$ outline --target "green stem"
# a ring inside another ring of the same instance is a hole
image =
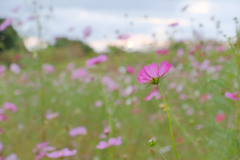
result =
[[[156,146],[152,147],[162,156],[164,160],[167,160],[165,157],[159,150]]]
[[[169,109],[167,105],[165,97],[160,87],[157,85],[159,89],[159,90],[161,93],[164,100],[164,101],[166,108],[167,113],[169,121],[169,125],[171,133],[172,140],[175,154],[177,160],[179,160],[178,157],[177,153],[176,148],[175,142],[173,134],[171,122],[171,118],[169,113]]]

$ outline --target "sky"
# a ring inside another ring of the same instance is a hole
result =
[[[104,51],[108,45],[124,46],[130,49],[136,50],[148,48],[150,43],[154,43],[162,46],[170,36],[178,40],[185,40],[193,37],[193,31],[197,31],[198,35],[204,39],[213,39],[224,40],[224,37],[218,33],[219,31],[228,36],[234,36],[235,32],[235,24],[232,18],[236,17],[239,19],[240,12],[239,8],[240,4],[240,0],[149,0],[62,0],[39,0],[34,3],[33,0],[1,0],[0,11],[0,18],[15,18],[12,24],[22,38],[33,37],[39,37],[37,23],[41,25],[41,39],[50,43],[54,43],[56,37],[65,37],[76,40],[81,40],[93,47],[97,51]],[[92,30],[90,36],[84,39],[83,36],[83,30],[89,26]],[[122,40],[118,39],[118,35],[129,35],[128,40]],[[169,28],[169,24],[177,22],[178,26]],[[15,13],[11,11],[17,6],[21,8]],[[216,24],[219,20],[220,28],[216,30]],[[37,17],[33,20],[28,20],[32,17]],[[181,10],[187,6],[185,11]]]

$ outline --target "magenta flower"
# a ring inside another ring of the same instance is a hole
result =
[[[217,122],[221,122],[225,117],[225,114],[218,114],[216,117],[215,121]]]
[[[72,150],[67,149],[69,148],[65,148],[59,151],[55,151],[48,154],[46,155],[50,158],[58,158],[72,156],[76,154],[77,152],[77,150],[76,149],[71,151]]]
[[[15,104],[8,102],[6,102],[3,106],[4,108],[12,111],[13,112],[17,111],[17,108]]]
[[[167,55],[169,51],[170,50],[166,49],[163,50],[160,49],[155,52],[160,55],[162,55],[160,54]]]
[[[163,61],[165,62],[161,62],[160,67],[159,69],[156,63],[152,63],[154,64],[148,66],[144,66],[143,70],[142,68],[140,72],[140,73],[137,78],[137,80],[138,82],[143,84],[147,83],[157,85],[160,81],[160,80],[167,72],[170,68],[171,66],[172,65],[166,62],[168,61]]]
[[[135,74],[136,72],[131,66],[127,66],[126,69],[127,72],[131,74]]]
[[[0,25],[0,31],[4,31],[8,26],[10,26],[13,20],[12,18],[8,18],[4,20]]]
[[[55,71],[54,67],[52,65],[48,64],[43,64],[42,66],[42,70],[47,73],[51,73]]]
[[[94,57],[86,61],[86,65],[89,67],[93,66],[93,65],[107,61],[108,59],[106,55],[100,55],[96,57]]]
[[[179,23],[178,22],[174,22],[168,25],[171,27],[173,27],[178,26]]]
[[[237,94],[232,93],[228,92],[225,93],[225,97],[226,97],[235,101],[239,99],[240,101],[240,96]]]
[[[89,27],[86,27],[83,31],[83,37],[84,39],[90,36],[92,28],[91,30],[91,27],[87,26]]]
[[[161,98],[161,94],[159,93],[158,89],[156,89],[154,90],[147,95],[144,99],[146,101],[148,101],[152,99],[153,98],[160,99]]]
[[[45,141],[47,142],[44,142],[37,144],[37,148],[40,149],[47,147],[49,144],[49,142]]]
[[[0,114],[0,121],[8,120],[8,117],[5,115],[4,114]]]
[[[83,135],[87,134],[87,129],[84,127],[81,126],[79,127],[74,128],[69,131],[69,135],[72,137],[76,137],[78,135]]]
[[[221,52],[225,50],[225,47],[224,46],[221,46],[217,47],[216,51],[219,52]]]
[[[102,78],[102,83],[106,86],[108,90],[113,91],[117,89],[117,85],[116,84],[110,77],[106,76],[105,76],[103,77]]]

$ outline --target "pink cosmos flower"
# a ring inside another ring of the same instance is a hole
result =
[[[74,69],[75,65],[75,63],[73,62],[69,63],[67,66],[67,70],[70,71]]]
[[[240,101],[240,96],[239,95],[235,93],[234,95],[234,93],[226,92],[225,94],[225,98],[226,97],[235,101],[239,99]]]
[[[17,108],[15,104],[8,102],[6,102],[3,106],[4,108],[12,111],[13,112],[17,111]]]
[[[167,55],[169,51],[170,50],[166,49],[163,50],[160,49],[155,52],[160,55],[162,54],[163,55]]]
[[[14,153],[11,154],[4,159],[6,160],[19,160],[16,154]]]
[[[51,146],[49,146],[49,142],[44,142],[37,144],[37,147],[33,149],[33,153],[37,153],[37,154],[34,159],[35,160],[39,160],[43,158],[43,156],[44,158],[46,154],[47,156],[47,151],[51,151],[55,150],[55,148]]]
[[[44,142],[37,144],[37,148],[40,149],[41,149],[48,146],[49,144],[49,142],[45,141],[47,142]]]
[[[1,74],[6,70],[5,66],[0,66],[0,74]]]
[[[208,66],[209,68],[210,61],[207,59],[203,61],[199,67],[200,70],[207,70]]]
[[[216,117],[215,121],[217,122],[221,122],[225,117],[225,114],[218,114]]]
[[[42,66],[42,70],[47,73],[51,73],[55,71],[54,67],[52,65],[48,64],[43,64]]]
[[[160,99],[161,98],[161,94],[159,93],[158,89],[156,89],[154,90],[147,95],[144,99],[146,101],[148,101],[152,99],[153,98]]]
[[[19,66],[16,64],[14,63],[10,65],[10,70],[16,74],[18,74],[22,71],[21,70]]]
[[[95,103],[95,107],[99,108],[100,107],[104,104],[103,103],[101,100],[97,100]]]
[[[72,137],[76,137],[78,135],[82,135],[87,134],[87,129],[84,127],[81,126],[79,127],[74,128],[69,131],[69,135]]]
[[[122,144],[121,136],[117,137],[119,138],[111,138],[107,141],[109,142],[104,141],[100,141],[98,145],[95,147],[99,149],[104,149],[111,146],[118,146]]]
[[[13,20],[12,18],[8,18],[4,20],[0,25],[0,31],[4,31],[8,26],[10,26]]]
[[[123,40],[127,40],[130,36],[126,34],[127,35],[121,34],[123,35],[119,35],[118,38],[118,39]]]
[[[131,74],[135,74],[136,72],[131,66],[127,66],[126,69],[127,72]]]
[[[159,69],[156,63],[152,63],[154,64],[148,66],[144,66],[143,70],[142,68],[141,70],[139,76],[138,74],[137,80],[138,82],[143,84],[148,83],[153,84],[155,85],[159,83],[160,79],[161,78],[165,75],[170,68],[171,66],[171,64],[168,64],[167,61],[163,61],[165,62],[161,62],[160,67]]]
[[[87,26],[89,27],[86,27],[83,31],[83,37],[84,39],[90,36],[92,30],[91,27]]]
[[[92,58],[86,61],[86,65],[89,67],[93,66],[93,65],[107,61],[108,59],[106,55],[99,55],[99,56]]]
[[[76,149],[71,151],[72,150],[67,149],[69,148],[65,148],[59,151],[55,151],[48,154],[46,155],[50,158],[58,158],[72,156],[76,154],[77,152],[77,150]]]
[[[81,68],[79,68],[74,72],[73,72],[71,77],[74,81],[74,79],[79,79],[79,78],[87,76],[87,71]]]

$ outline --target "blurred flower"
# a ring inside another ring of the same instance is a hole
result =
[[[12,111],[13,112],[17,111],[17,108],[15,104],[8,102],[6,102],[3,106],[4,108]]]
[[[50,158],[58,158],[72,156],[76,154],[77,152],[77,150],[72,150],[72,151],[67,148],[65,148],[59,151],[55,151],[48,154],[46,155]]]
[[[225,50],[225,47],[223,46],[218,46],[216,50],[217,52],[221,52]]]
[[[16,74],[18,74],[22,71],[21,70],[19,66],[16,64],[14,63],[10,65],[10,70]]]
[[[117,87],[116,83],[109,77],[108,76],[104,76],[102,79],[102,83],[106,86],[107,86],[108,89],[112,91],[114,91]]]
[[[4,31],[10,24],[11,26],[11,24],[13,20],[12,18],[8,18],[4,20],[0,25],[0,31]]]
[[[168,61],[163,61],[165,62],[161,62],[160,67],[159,69],[156,63],[152,63],[154,64],[148,66],[144,66],[143,70],[142,68],[140,72],[140,73],[137,78],[137,80],[138,82],[143,84],[145,83],[149,83],[155,85],[157,85],[160,81],[160,80],[167,72],[170,68],[171,66],[172,65],[166,62]]]
[[[125,35],[123,34],[121,35],[120,36],[119,34],[118,39],[123,40],[127,40],[130,36],[126,34]]]
[[[131,74],[135,74],[136,72],[131,66],[127,66],[126,69],[127,72]]]
[[[90,36],[92,28],[91,30],[91,27],[87,26],[89,27],[86,27],[83,31],[83,37],[84,39]]]
[[[8,117],[6,115],[2,114],[0,114],[0,121],[3,121],[8,119]]]
[[[59,112],[54,112],[56,113],[48,113],[46,116],[46,118],[50,120],[59,116]]]
[[[81,68],[78,68],[74,73],[73,71],[71,78],[74,79],[78,79],[82,77],[85,77],[87,75],[87,71]]]
[[[15,7],[12,11],[14,13],[15,13],[22,7],[19,5]]]
[[[101,100],[97,100],[95,103],[95,107],[99,108],[100,107],[104,104],[103,103]]]
[[[163,50],[160,49],[155,52],[160,55],[162,55],[160,54],[167,55],[169,51],[170,50],[166,49]]]
[[[93,65],[107,61],[108,59],[106,55],[99,55],[99,56],[92,58],[86,61],[86,65],[89,67],[93,66]]]
[[[234,93],[226,92],[225,94],[225,98],[226,97],[235,101],[239,99],[240,101],[240,96],[239,95],[235,93],[234,95]]]
[[[47,73],[51,73],[55,71],[53,70],[55,70],[53,66],[49,64],[43,64],[42,66],[42,70]]]
[[[203,61],[199,67],[200,70],[207,70],[208,66],[209,68],[210,61],[207,59]]]
[[[20,160],[18,159],[16,154],[13,153],[11,154],[4,159],[6,160]]]
[[[83,135],[87,134],[87,129],[84,127],[81,126],[79,127],[74,128],[69,131],[69,135],[72,137],[76,137],[78,135]]]
[[[73,62],[69,63],[67,66],[67,70],[70,71],[74,69],[75,65],[75,63]]]
[[[104,149],[111,146],[118,146],[122,144],[121,136],[117,137],[119,138],[111,138],[107,141],[109,142],[104,141],[100,141],[98,145],[95,147],[99,149]]]
[[[202,96],[201,94],[200,101],[202,103],[206,101],[206,100],[210,100],[211,99],[211,95],[209,94],[203,94]]]
[[[161,98],[161,94],[159,93],[158,89],[156,89],[154,90],[147,95],[144,99],[146,101],[148,101],[152,99],[153,98],[160,99]]]
[[[179,23],[178,22],[175,22],[171,23],[167,26],[174,27],[175,27],[179,25]]]
[[[215,121],[217,122],[221,122],[225,117],[225,114],[218,114],[216,117]]]
[[[2,151],[4,147],[2,143],[0,141],[0,153]]]
[[[104,149],[108,147],[108,143],[105,141],[100,141],[98,145],[95,147],[99,149]]]
[[[27,19],[30,21],[35,20],[35,16],[29,16]]]
[[[0,66],[0,74],[1,74],[6,70],[5,66]]]
[[[182,56],[184,53],[184,49],[180,48],[177,50],[177,55],[178,57],[182,57]]]
[[[109,131],[109,127],[105,127],[104,130],[104,131],[105,134],[109,134],[110,130]]]

